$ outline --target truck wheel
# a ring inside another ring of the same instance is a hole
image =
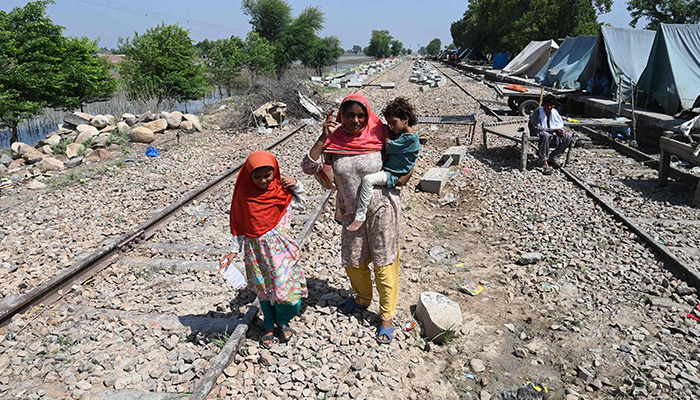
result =
[[[508,106],[514,111],[518,111],[518,102],[519,98],[514,96],[512,97],[508,97]]]
[[[519,105],[518,110],[518,114],[522,116],[528,116],[532,114],[538,107],[539,109],[539,100],[529,99],[528,100],[522,101]]]

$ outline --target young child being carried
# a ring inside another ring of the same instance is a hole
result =
[[[280,329],[280,340],[286,342],[291,339],[293,332],[289,325],[290,320],[299,312],[302,298],[308,297],[305,277],[299,261],[300,249],[290,234],[290,224],[291,220],[289,208],[303,208],[306,200],[302,183],[290,177],[282,178],[277,160],[272,154],[266,151],[257,151],[250,154],[237,178],[230,210],[230,224],[231,232],[234,236],[231,253],[220,260],[221,267],[229,265],[238,253],[242,252],[244,257],[248,287],[257,294],[264,317],[263,324],[265,331],[259,340],[263,348],[269,348],[278,341],[274,334],[275,323]]]
[[[412,127],[417,121],[413,108],[405,98],[399,97],[389,103],[384,110],[383,114],[392,132],[391,138],[386,141],[384,162],[382,171],[364,176],[361,187],[354,221],[345,229],[355,231],[359,229],[365,221],[368,206],[372,197],[374,185],[384,185],[390,188],[395,187],[398,178],[410,172],[414,166],[420,150],[419,138]]]

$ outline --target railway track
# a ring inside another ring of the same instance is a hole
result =
[[[219,239],[228,236],[225,222],[220,221],[232,194],[232,179],[242,167],[241,163],[214,178],[154,215],[149,219],[45,282],[0,306],[0,322],[5,325],[10,339],[31,331],[30,337],[46,339],[54,345],[29,346],[26,351],[56,354],[59,362],[82,362],[77,374],[66,372],[66,377],[50,375],[47,382],[61,381],[54,398],[77,397],[91,390],[95,382],[101,379],[106,389],[96,393],[97,398],[137,395],[123,390],[135,383],[129,376],[131,372],[146,371],[140,378],[149,377],[160,382],[147,387],[153,396],[157,392],[170,396],[192,391],[192,399],[206,398],[224,369],[236,354],[258,310],[246,293],[241,291],[233,301],[217,272],[218,257],[226,252]],[[276,152],[283,171],[296,171],[302,154],[292,149],[308,149],[318,135],[317,130],[300,126],[264,148]],[[332,191],[323,191],[308,184],[311,208],[294,217],[292,225],[298,242],[304,242],[332,195]],[[109,348],[110,359],[89,358],[90,350],[97,346]],[[375,85],[389,69],[360,90],[378,90]],[[384,90],[382,109],[394,92]],[[57,332],[43,338],[50,326],[57,327]],[[103,379],[95,378],[115,370],[120,372]],[[26,353],[20,352],[19,357],[28,357]]]
[[[598,145],[583,149],[577,147],[573,163],[561,168],[561,172],[572,182],[584,191],[612,216],[621,222],[659,255],[664,261],[667,268],[680,275],[690,284],[700,288],[700,210],[690,206],[697,177],[674,168],[672,174],[678,181],[668,187],[658,187],[658,156],[641,152],[614,141],[605,135],[588,128],[582,128],[581,133],[597,141]],[[483,101],[479,100],[442,69],[437,68],[471,98],[478,102],[479,106],[500,121],[503,120]],[[475,78],[452,68],[464,76]]]

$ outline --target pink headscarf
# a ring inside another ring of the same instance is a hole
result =
[[[328,153],[345,154],[362,154],[380,151],[383,149],[385,138],[387,134],[387,128],[375,113],[370,110],[369,103],[365,96],[355,93],[346,97],[341,104],[341,108],[337,114],[336,121],[342,123],[342,108],[343,104],[349,101],[360,103],[365,109],[367,116],[367,123],[360,133],[356,134],[352,134],[342,127],[338,128],[334,133],[329,136],[324,144],[323,151]]]

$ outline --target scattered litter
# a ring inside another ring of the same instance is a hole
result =
[[[470,169],[465,168],[463,171],[465,173],[470,172]]]
[[[159,152],[156,148],[149,146],[146,150],[146,156],[151,157],[159,157]]]
[[[546,283],[543,283],[542,286],[543,289],[549,291],[556,291],[556,292],[560,291],[560,289],[558,285],[554,285]]]
[[[692,319],[696,321],[696,322],[700,322],[700,316],[699,318],[697,314],[700,314],[700,304],[698,304],[689,312],[687,313],[686,318]]]
[[[123,161],[126,162],[135,162],[135,160],[130,158],[127,158]]]
[[[655,239],[656,241],[661,243],[665,246],[670,246],[672,245],[668,243],[663,239],[658,236],[656,236]]]
[[[458,267],[464,267],[464,263],[460,263],[462,262],[456,264],[453,266]]]
[[[13,184],[11,180],[9,178],[3,177],[0,181],[0,189],[11,187],[13,186]]]
[[[473,296],[475,296],[480,293],[484,290],[484,287],[474,284],[464,284],[459,287],[459,290],[465,293],[467,293]]]
[[[501,393],[501,398],[504,400],[531,400],[548,399],[548,389],[543,385],[527,382],[526,386],[520,388],[516,390]]]
[[[404,329],[407,332],[409,332],[418,327],[416,321],[412,321],[405,324]],[[418,330],[420,329],[419,327]]]
[[[567,118],[568,122],[579,123],[580,121],[576,119],[571,118]]]
[[[469,379],[475,380],[475,376],[469,373],[466,373],[465,376],[468,380]]]
[[[438,202],[444,205],[451,203],[455,201],[455,197],[453,193],[448,193],[442,198],[438,199]]]
[[[113,165],[106,168],[106,169],[110,171],[118,170],[119,168],[115,165]]]

